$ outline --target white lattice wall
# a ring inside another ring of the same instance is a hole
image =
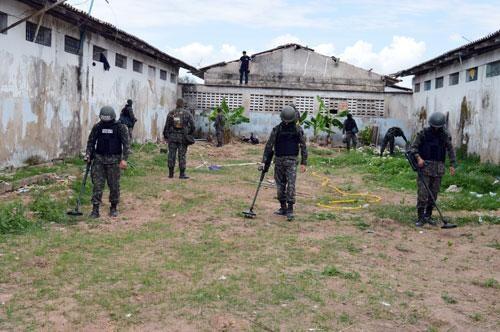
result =
[[[192,102],[196,101],[196,105],[198,109],[202,109],[204,110],[209,109],[213,109],[218,106],[222,103],[223,99],[225,99],[230,109],[239,108],[242,104],[243,94],[231,93],[193,92],[185,92],[183,97]]]
[[[250,97],[250,111],[255,112],[263,111],[268,112],[280,112],[283,106],[287,105],[294,104],[299,111],[300,112],[309,111],[309,112],[313,111],[314,107],[314,97],[302,96],[285,96],[273,95],[251,94]]]
[[[384,117],[384,99],[367,99],[327,98],[322,98],[325,104],[325,108],[329,111],[333,109],[340,111],[342,104],[347,104],[348,110],[350,113],[357,117]]]

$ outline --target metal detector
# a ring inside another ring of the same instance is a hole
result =
[[[423,183],[426,190],[428,194],[431,199],[433,205],[436,209],[437,210],[441,220],[443,224],[440,228],[447,229],[456,228],[457,226],[456,224],[452,224],[447,221],[443,216],[436,202],[436,200],[432,192],[425,181],[421,170],[418,166],[418,164],[414,155],[411,151],[407,151],[406,150],[405,155],[411,166],[414,171],[416,171],[421,182]]]
[[[82,216],[83,214],[80,210],[81,202],[81,198],[85,189],[86,183],[91,166],[91,162],[87,162],[86,168],[84,176],[79,194],[77,200],[76,206],[74,210],[67,211],[67,215],[74,216]]]
[[[253,199],[253,201],[249,210],[245,211],[242,212],[243,216],[246,218],[252,219],[256,217],[256,213],[253,210],[256,200],[266,173],[267,173],[270,167],[273,156],[274,155],[271,155],[266,162],[261,172],[260,180],[259,181],[255,195]]]

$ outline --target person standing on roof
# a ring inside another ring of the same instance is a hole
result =
[[[243,77],[245,80],[245,84],[248,84],[248,75],[250,71],[249,70],[249,64],[251,60],[251,58],[246,54],[246,50],[241,53],[243,54],[241,58],[240,59],[240,71],[239,69],[240,75],[240,84],[244,83],[243,82]]]

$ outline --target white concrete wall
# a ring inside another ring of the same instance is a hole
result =
[[[320,90],[356,91],[383,92],[385,84],[381,75],[357,67],[341,61],[335,61],[330,57],[302,48],[297,49],[290,47],[258,55],[250,62],[249,86],[276,88],[286,88]],[[228,64],[214,67],[207,70],[204,75],[206,85],[239,85],[239,61],[226,63]]]
[[[174,107],[177,94],[177,83],[170,83],[170,73],[174,73],[178,78],[178,68],[162,63],[141,53],[128,49],[94,34],[86,33],[82,57],[64,51],[64,36],[69,35],[76,38],[80,36],[78,28],[47,15],[43,19],[42,25],[52,29],[52,47],[40,45],[26,40],[26,27],[23,23],[0,36],[0,167],[11,165],[20,166],[26,158],[36,155],[49,159],[76,154],[84,148],[90,128],[96,121],[100,107],[107,105],[113,106],[118,114],[128,98],[134,100],[134,110],[139,120],[134,130],[134,136],[140,141],[160,138],[167,111]],[[9,14],[9,25],[31,9],[15,0],[1,0],[0,11]],[[107,58],[111,66],[110,71],[104,71],[102,63],[98,62],[93,66],[92,53],[94,44],[107,50]],[[127,56],[127,70],[115,67],[115,52]],[[142,61],[144,66],[142,75],[132,70],[132,59]],[[148,77],[148,65],[156,66],[156,77]],[[169,74],[166,81],[159,79],[159,69],[166,70]]]
[[[452,135],[454,145],[458,147],[463,144],[467,146],[467,152],[480,155],[482,161],[489,161],[500,164],[500,76],[486,77],[486,63],[500,60],[500,49],[496,50],[455,64],[424,75],[419,75],[414,78],[414,83],[420,83],[420,92],[414,93],[412,108],[406,117],[414,120],[414,130],[420,129],[425,122],[418,119],[424,115],[428,116],[435,111],[439,111],[449,115],[448,128]],[[478,80],[470,82],[465,81],[466,70],[478,65]],[[449,74],[459,72],[459,85],[449,86]],[[435,77],[444,76],[444,87],[435,89]],[[424,84],[425,80],[431,80],[431,91],[424,91]],[[465,99],[464,107],[461,106]]]

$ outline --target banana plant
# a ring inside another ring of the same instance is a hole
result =
[[[243,106],[240,106],[232,110],[229,107],[225,99],[223,99],[220,105],[212,110],[212,111],[208,116],[209,123],[215,121],[217,114],[217,110],[221,108],[224,121],[224,140],[227,144],[227,142],[231,141],[232,133],[231,131],[232,127],[238,125],[242,123],[249,123],[250,119],[243,114],[245,110]]]
[[[313,128],[313,135],[316,139],[319,134],[323,132],[327,133],[328,137],[334,133],[333,128],[337,128],[342,129],[344,124],[338,119],[341,117],[346,117],[347,111],[341,113],[335,116],[326,111],[326,107],[321,97],[317,96],[319,106],[316,115],[311,115],[310,119],[304,119],[303,123],[306,129]]]

